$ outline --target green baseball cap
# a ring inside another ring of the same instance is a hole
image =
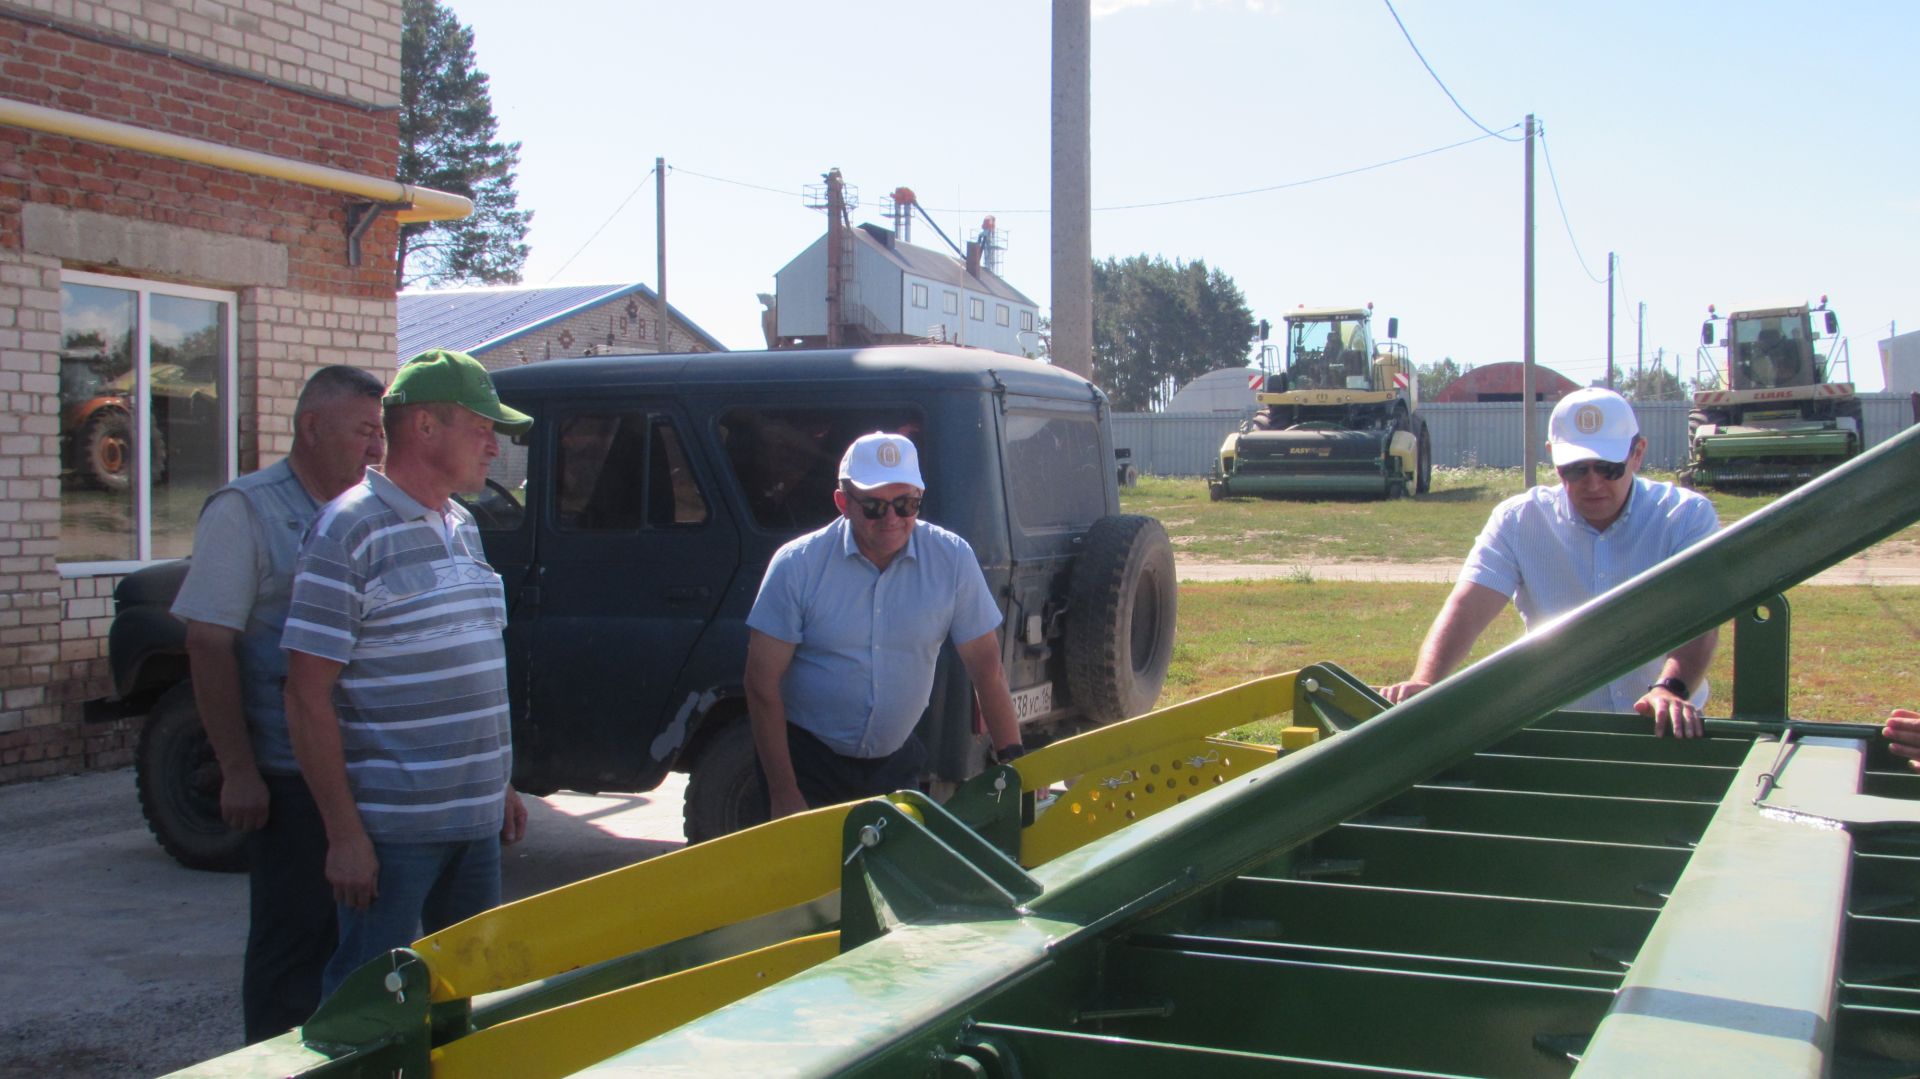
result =
[[[454,403],[494,422],[497,430],[510,436],[521,435],[531,428],[534,418],[502,404],[494,388],[487,370],[481,363],[465,353],[444,349],[431,349],[417,355],[402,366],[382,400],[383,405],[391,406],[439,402]]]

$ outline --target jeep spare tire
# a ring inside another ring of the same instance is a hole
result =
[[[135,762],[137,791],[145,819],[162,848],[187,868],[234,873],[246,868],[245,834],[228,829],[220,813],[221,775],[219,765],[198,716],[190,682],[179,683],[162,695],[151,710],[139,738]]]
[[[1144,713],[1154,707],[1166,678],[1174,641],[1177,607],[1177,585],[1171,544],[1160,521],[1144,515],[1115,515],[1097,520],[1085,535],[1084,548],[1072,572],[1066,626],[1065,658],[1067,683],[1074,700],[1088,718],[1102,724]]]

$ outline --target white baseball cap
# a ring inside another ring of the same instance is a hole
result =
[[[839,478],[862,490],[870,490],[891,484],[905,484],[924,490],[925,486],[919,469],[917,450],[913,442],[903,435],[875,432],[857,438],[847,449],[840,463]]]
[[[1554,408],[1549,423],[1549,446],[1555,467],[1587,460],[1624,462],[1630,455],[1639,427],[1631,406],[1615,391],[1595,387],[1578,390],[1563,397]]]

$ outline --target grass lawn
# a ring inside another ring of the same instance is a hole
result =
[[[1161,705],[1171,704],[1268,674],[1292,670],[1313,662],[1332,661],[1376,687],[1407,676],[1419,644],[1450,585],[1272,581],[1181,584],[1178,639]],[[1912,706],[1920,691],[1920,588],[1802,587],[1789,594],[1794,630],[1790,707],[1797,718],[1826,721],[1878,722],[1893,705]],[[1732,683],[1732,632],[1724,631],[1710,676],[1715,688],[1708,715],[1726,715]],[[1483,636],[1472,657],[1477,660],[1520,636],[1520,621],[1510,606]],[[1276,740],[1277,730],[1240,730],[1239,737]]]
[[[1203,478],[1144,477],[1137,488],[1122,489],[1122,510],[1158,517],[1167,528],[1180,557],[1217,562],[1372,561],[1458,560],[1464,556],[1496,503],[1524,489],[1519,469],[1435,469],[1431,494],[1416,499],[1353,501],[1305,501],[1240,498],[1210,502]],[[1707,491],[1725,525],[1767,506],[1776,496],[1737,496]],[[1887,542],[1920,545],[1920,526],[1914,526]],[[1648,472],[1649,478],[1672,481],[1671,473]],[[1541,478],[1552,483],[1552,469],[1542,466]]]

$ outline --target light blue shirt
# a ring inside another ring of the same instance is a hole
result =
[[[936,661],[942,642],[964,643],[996,628],[1002,620],[970,545],[958,535],[924,521],[916,521],[905,549],[881,572],[859,552],[847,520],[842,516],[823,528],[788,542],[772,558],[747,621],[749,628],[798,647],[780,688],[788,719],[846,757],[875,758],[891,755],[907,741],[930,699]]]
[[[1466,560],[1460,577],[1510,597],[1530,632],[1713,534],[1719,527],[1714,507],[1706,497],[1670,484],[1637,477],[1621,514],[1604,532],[1595,529],[1571,507],[1562,486],[1538,486],[1502,502],[1491,515]],[[1659,675],[1664,655],[1567,705],[1573,709],[1628,712]],[[1692,697],[1697,707],[1705,705],[1709,688],[1704,679]]]

